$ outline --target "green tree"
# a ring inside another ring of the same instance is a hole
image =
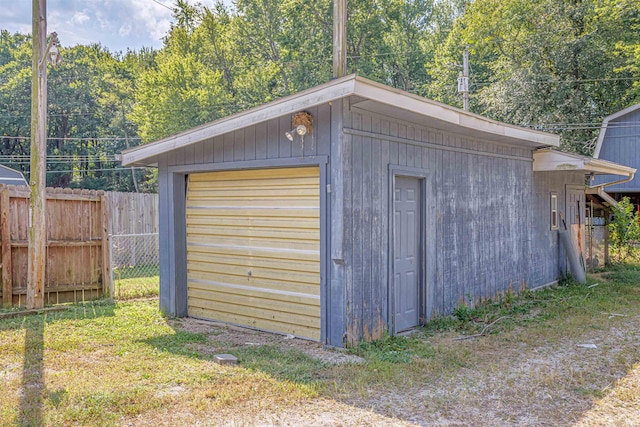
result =
[[[458,70],[448,65],[458,62],[464,46],[470,46],[472,71],[471,82],[473,111],[507,122],[560,133],[564,148],[589,154],[598,130],[598,124],[604,116],[625,106],[630,100],[626,95],[629,85],[630,71],[619,67],[625,62],[615,51],[616,42],[611,35],[620,25],[604,19],[596,6],[597,2],[589,0],[545,0],[533,2],[522,0],[478,0],[469,4],[464,14],[457,19],[442,48],[437,51],[434,61],[433,81],[427,87],[428,93],[446,102],[459,103],[455,88],[455,76]]]
[[[628,197],[624,197],[618,204],[612,208],[613,214],[613,218],[609,226],[609,232],[610,246],[613,256],[617,262],[622,262],[636,255],[638,251],[636,245],[640,239],[640,220],[638,212],[635,207],[630,201]]]

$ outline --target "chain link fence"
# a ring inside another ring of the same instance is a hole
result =
[[[109,224],[111,244],[111,250],[112,294],[115,299],[127,299],[153,297],[157,297],[159,293],[159,262],[158,217],[158,194],[139,193],[108,192],[111,216]]]
[[[114,288],[114,299],[128,299],[158,296],[159,290],[159,246],[158,233],[145,233],[143,234],[129,234],[111,235],[111,261],[112,281]]]

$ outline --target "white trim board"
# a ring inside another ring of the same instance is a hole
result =
[[[357,96],[365,99],[357,104],[360,108],[376,110],[383,109],[400,112],[404,115],[409,114],[414,118],[423,119],[436,127],[517,145],[559,147],[559,136],[503,123],[424,98],[354,75],[350,75],[246,111],[232,115],[161,140],[124,151],[122,155],[122,166],[154,164],[156,156],[230,132],[262,122],[350,96]]]
[[[533,156],[534,160],[533,167],[533,172],[568,171],[579,171],[587,173],[614,175],[618,175],[630,177],[635,174],[636,169],[613,162],[570,153],[566,153],[549,149],[542,149],[534,152]]]

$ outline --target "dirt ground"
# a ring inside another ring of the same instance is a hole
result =
[[[166,414],[166,425],[217,425],[344,426],[374,425],[471,426],[640,426],[640,317],[627,317],[603,312],[598,328],[587,327],[577,336],[531,336],[529,331],[521,329],[471,340],[457,340],[454,334],[426,338],[434,347],[442,346],[475,356],[457,369],[435,374],[431,378],[406,381],[403,387],[365,387],[355,394],[352,388],[342,390],[338,380],[333,392],[287,407],[271,406],[258,402],[247,402],[231,411],[223,411],[203,419],[184,413]],[[283,349],[294,348],[332,364],[361,363],[361,358],[338,350],[325,350],[318,343],[189,319],[177,322],[176,326],[194,332],[213,333],[220,342],[239,345],[280,345]],[[216,352],[215,348],[197,350]]]

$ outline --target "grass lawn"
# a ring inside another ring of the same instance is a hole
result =
[[[28,426],[91,425],[402,425],[639,425],[640,410],[640,266],[632,265],[607,270],[589,278],[589,287],[573,283],[519,296],[508,294],[497,301],[473,309],[460,306],[452,316],[433,321],[410,336],[388,338],[341,352],[322,350],[314,343],[190,320],[166,320],[158,313],[156,301],[121,301],[114,304],[98,302],[70,306],[67,311],[0,320],[0,424]],[[213,354],[230,352],[240,358],[237,366],[214,364]],[[319,352],[329,356],[352,357],[361,363],[333,363],[334,357],[317,358]]]
[[[132,267],[116,268],[113,273],[114,287],[114,299],[121,300],[127,300],[141,298],[157,297],[159,294],[159,265],[140,265]]]

